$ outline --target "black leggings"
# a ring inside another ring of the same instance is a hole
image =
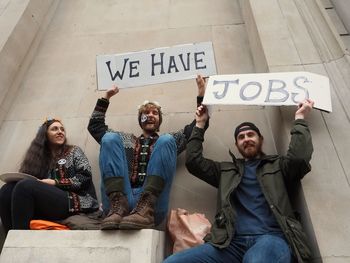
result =
[[[55,220],[63,219],[69,216],[69,208],[68,193],[54,186],[39,181],[24,179],[17,182],[8,183],[2,186],[0,190],[0,216],[6,232],[11,229],[29,229],[29,224],[32,219]]]

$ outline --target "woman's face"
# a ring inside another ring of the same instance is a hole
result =
[[[64,144],[66,140],[65,131],[64,127],[63,126],[60,122],[56,121],[57,122],[54,122],[48,127],[47,132],[47,137],[50,145],[55,146],[59,146]]]

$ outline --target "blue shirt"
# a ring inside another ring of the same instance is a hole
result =
[[[256,170],[261,160],[249,160],[245,162],[245,170],[241,181],[236,190],[231,197],[236,208],[237,216],[236,224],[235,225],[236,235],[254,235],[270,233],[280,233],[282,232],[262,192],[261,188],[256,176]]]

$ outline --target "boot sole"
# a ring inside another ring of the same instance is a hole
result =
[[[119,224],[113,223],[104,223],[102,224],[101,225],[100,230],[118,230],[119,228]]]
[[[128,223],[130,222],[126,223],[123,223],[119,224],[119,229],[126,230],[134,230],[147,229],[151,229],[155,227],[155,225],[154,224],[144,225],[140,225],[132,223]]]

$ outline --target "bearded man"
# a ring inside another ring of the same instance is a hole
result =
[[[296,185],[311,169],[310,162],[313,149],[310,131],[304,119],[312,109],[314,102],[308,99],[299,104],[291,132],[291,140],[287,154],[283,156],[273,155],[265,155],[262,150],[263,138],[257,126],[250,122],[244,122],[237,126],[234,132],[235,145],[243,158],[237,160],[231,152],[233,162],[217,162],[203,157],[204,125],[208,118],[206,108],[200,105],[196,112],[196,126],[193,130],[187,145],[186,165],[190,173],[218,189],[217,212],[211,231],[205,238],[206,244],[182,251],[167,258],[166,263],[182,262],[191,263],[214,262],[249,263],[253,262],[266,263],[289,263],[293,260],[300,262],[309,262],[311,255],[306,236],[300,224],[295,215],[287,192]]]
[[[161,135],[158,134],[163,118],[161,107],[157,102],[146,101],[138,108],[138,123],[142,130],[141,136],[137,136],[133,134],[109,129],[105,122],[106,111],[109,105],[110,98],[120,92],[118,87],[114,86],[107,90],[103,97],[98,100],[89,122],[88,129],[90,133],[101,146],[99,158],[101,177],[101,193],[103,210],[107,215],[102,222],[100,230],[123,229],[134,229],[153,228],[161,223],[168,213],[169,194],[173,178],[175,174],[177,156],[185,149],[187,141],[195,124],[195,120],[179,131]],[[202,76],[198,75],[196,80],[198,89],[197,106],[202,102],[205,90],[205,80]]]

